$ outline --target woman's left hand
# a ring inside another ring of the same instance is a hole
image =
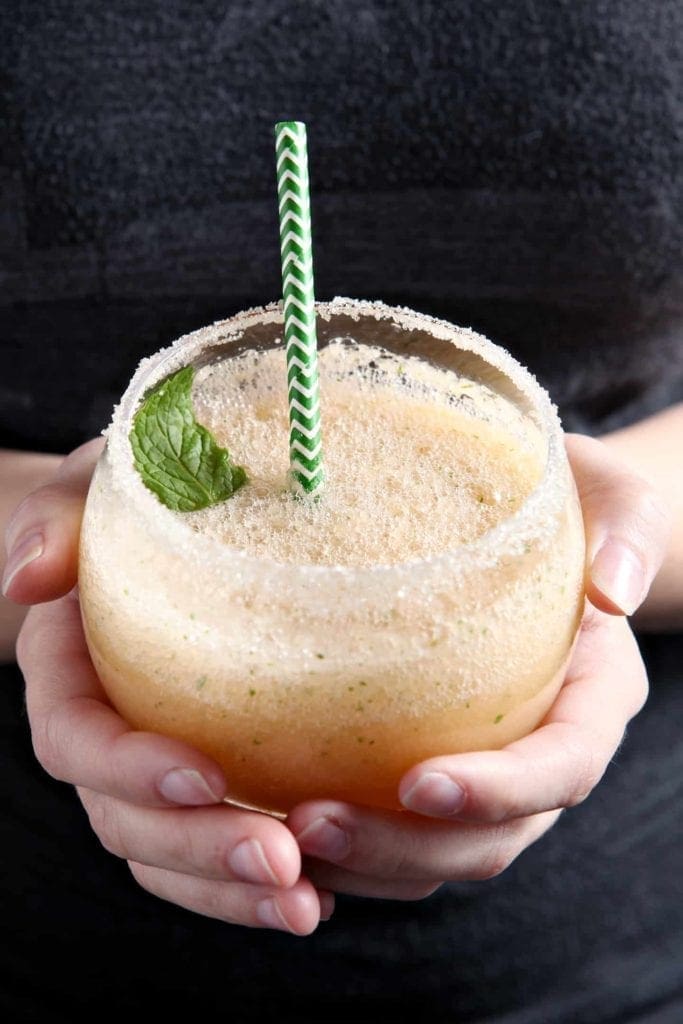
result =
[[[408,813],[380,811],[329,800],[309,801],[292,810],[287,822],[308,859],[305,873],[316,885],[339,892],[382,898],[410,900],[424,898],[446,881],[488,879],[498,874],[554,824],[563,809],[580,804],[598,783],[622,740],[628,722],[641,708],[647,696],[647,675],[625,615],[632,614],[643,601],[664,557],[669,532],[668,515],[661,501],[648,484],[625,468],[600,442],[575,434],[566,440],[584,514],[587,544],[587,609],[566,679],[555,703],[537,730],[501,750],[435,757],[412,768],[400,782],[399,797]]]

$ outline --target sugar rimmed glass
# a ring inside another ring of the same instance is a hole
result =
[[[432,755],[501,747],[538,726],[560,688],[583,609],[584,546],[581,513],[566,457],[559,419],[545,392],[508,353],[472,332],[408,311],[373,303],[337,300],[317,306],[319,344],[344,336],[419,359],[486,386],[507,399],[527,436],[542,447],[544,466],[541,480],[518,510],[475,541],[418,561],[365,567],[281,564],[237,550],[196,532],[146,489],[133,466],[128,435],[140,399],[154,384],[176,370],[283,344],[281,307],[250,311],[187,336],[142,363],[117,409],[88,496],[81,541],[80,595],[85,631],[93,661],[113,704],[133,727],[176,736],[205,751],[224,767],[232,800],[280,814],[307,797],[333,797],[395,809],[399,777],[412,765]]]

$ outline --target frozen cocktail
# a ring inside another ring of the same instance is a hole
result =
[[[282,306],[250,311],[187,336],[141,364],[114,416],[88,498],[81,541],[80,591],[87,641],[98,673],[114,705],[133,727],[178,737],[206,752],[223,766],[233,801],[281,813],[307,797],[333,797],[395,809],[399,779],[410,766],[433,755],[503,746],[538,726],[558,692],[582,614],[584,561],[582,520],[555,410],[541,387],[509,354],[473,332],[405,310],[341,299],[317,307],[320,387],[325,457],[325,487],[315,500],[297,497],[290,488]],[[193,368],[190,399],[194,416],[239,467],[234,493],[197,511],[168,507],[146,484],[134,462],[134,427],[145,398],[188,366]]]

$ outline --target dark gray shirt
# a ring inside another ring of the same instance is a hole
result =
[[[2,153],[0,443],[62,451],[102,428],[138,359],[186,330],[279,295],[272,125],[283,117],[308,121],[318,296],[377,297],[472,325],[511,349],[549,387],[569,426],[594,431],[634,419],[683,395],[682,8],[673,0],[456,0],[449,2],[338,0],[110,3],[15,1],[3,8],[5,137]],[[654,694],[596,792],[494,882],[454,884],[422,904],[343,900],[333,921],[306,941],[219,925],[156,901],[137,890],[123,867],[100,850],[71,791],[45,777],[32,760],[16,679],[2,689],[2,838],[5,865],[0,1004],[13,1019],[72,1020],[79,1008],[106,1006],[116,1013],[224,1013],[234,1020],[497,1022],[508,1024],[638,1021],[665,1024],[683,1019],[681,638],[658,638],[645,646]]]

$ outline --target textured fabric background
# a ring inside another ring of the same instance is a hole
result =
[[[4,137],[0,146],[0,442],[62,451],[102,428],[138,359],[188,329],[278,296],[279,274],[271,131],[275,119],[294,116],[309,123],[318,294],[381,297],[472,325],[510,347],[550,388],[569,425],[593,430],[636,417],[677,397],[683,375],[683,9],[677,0],[258,0],[237,2],[6,0],[0,13]],[[683,1018],[683,706],[681,638],[651,638],[644,646],[654,692],[596,793],[493,882],[452,885],[418,905],[342,899],[334,919],[309,941],[229,927],[164,905],[135,887],[122,864],[101,850],[70,787],[49,780],[32,758],[16,670],[5,670],[0,688],[0,1006],[8,1020],[64,1022],[106,1012],[138,1020],[155,1013],[247,1021],[335,1021],[449,1024],[678,1024]]]
[[[309,122],[318,295],[348,294],[399,302],[476,327],[512,349],[550,388],[571,426],[590,428],[632,418],[666,401],[661,380],[683,377],[683,42],[683,7],[675,0],[372,2],[365,0],[271,0],[267,2],[118,2],[104,6],[76,0],[11,0],[3,6],[4,94],[7,136],[2,146],[2,236],[0,299],[13,382],[0,384],[0,430],[11,444],[71,444],[101,426],[138,358],[188,328],[277,296],[279,289],[271,130],[276,118],[297,117]]]

